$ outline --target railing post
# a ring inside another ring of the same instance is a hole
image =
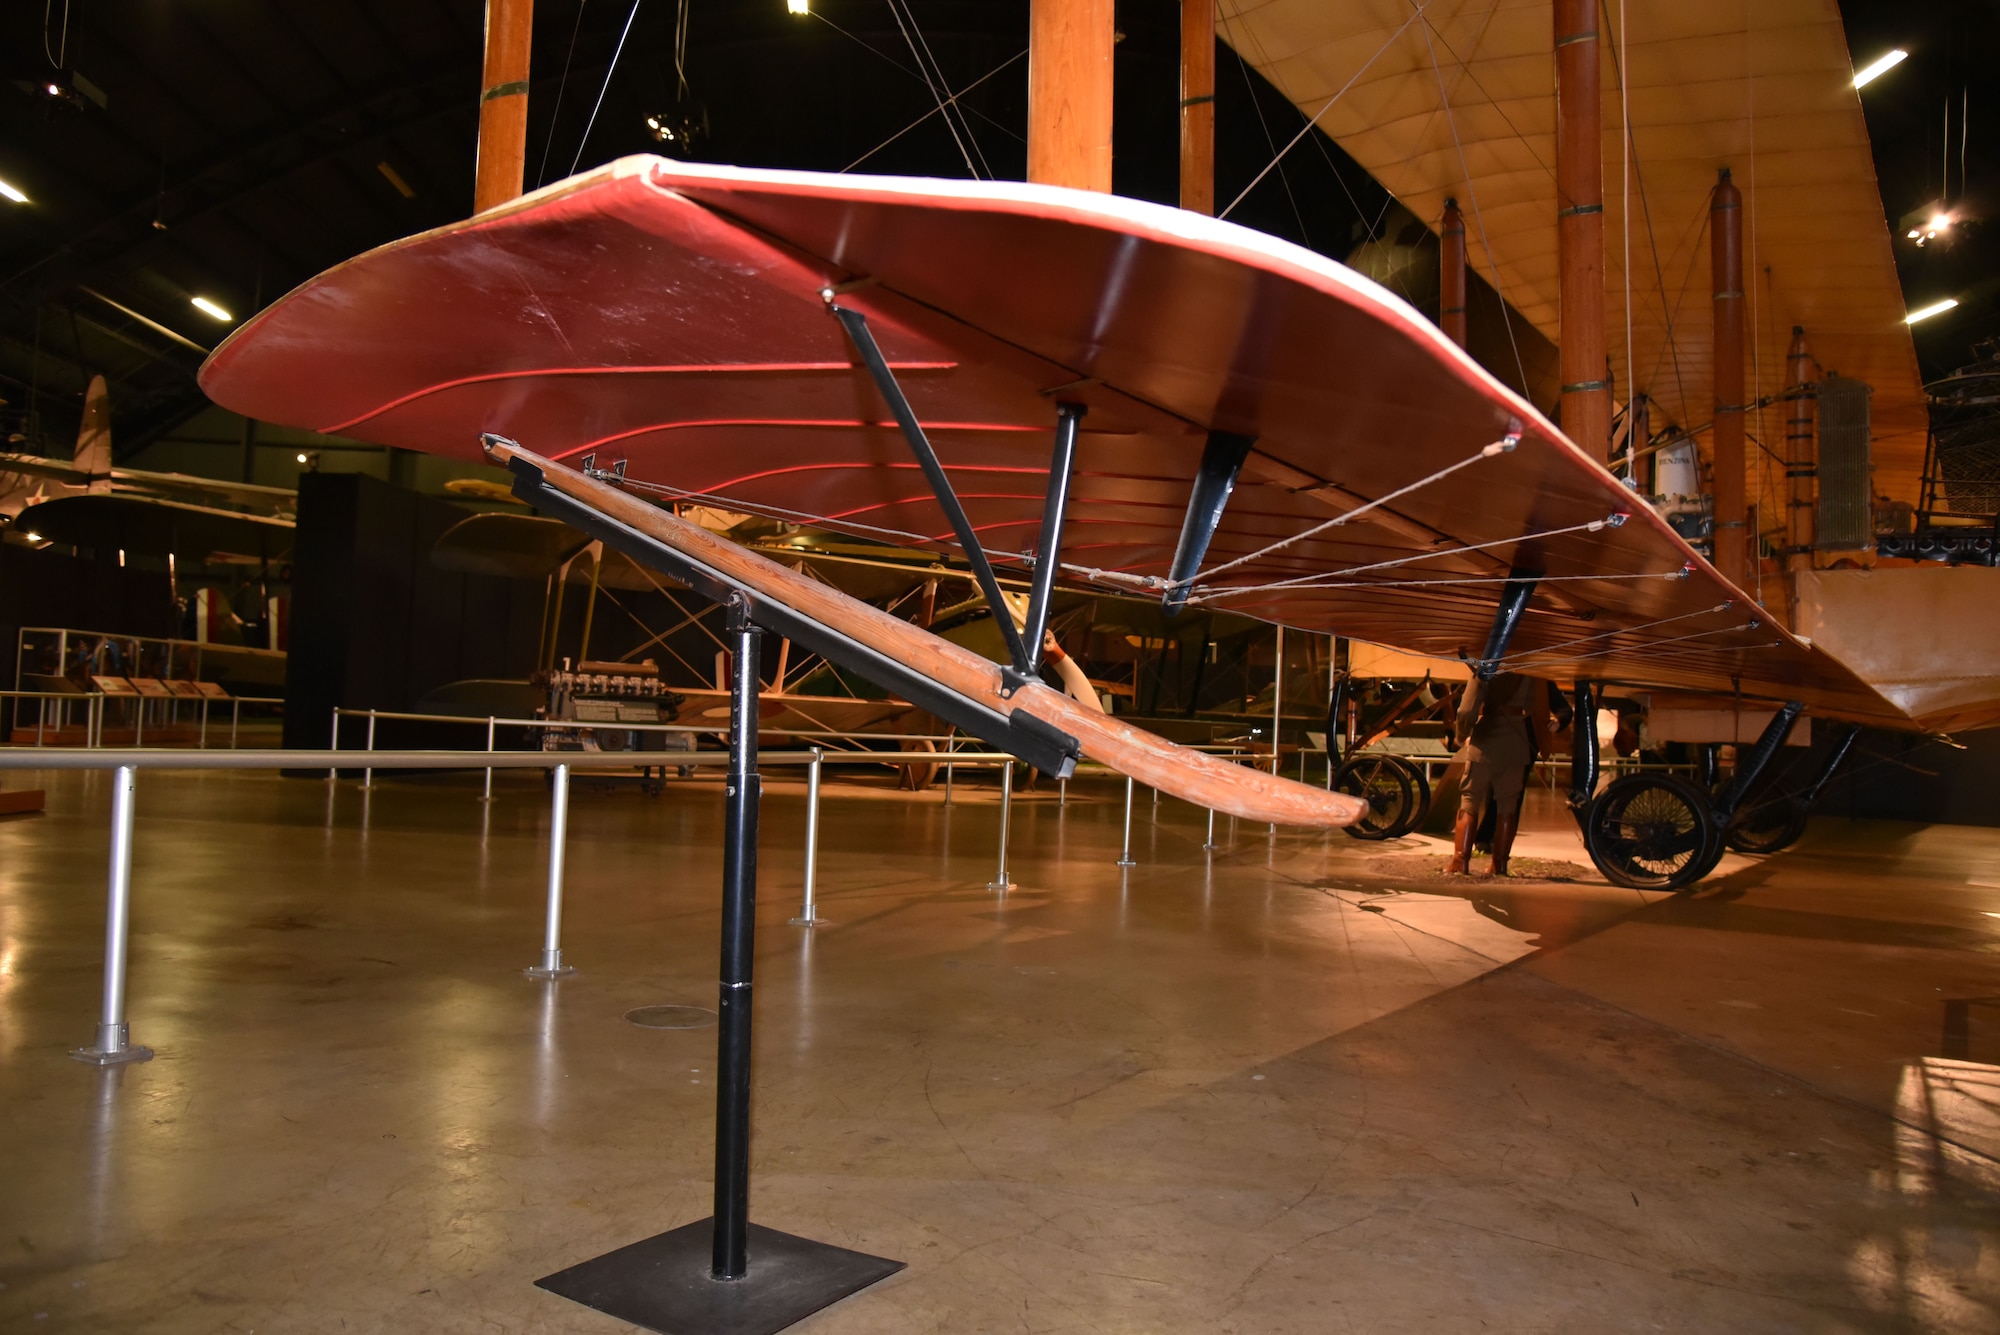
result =
[[[945,795],[944,802],[948,807],[953,802],[954,766],[949,758],[955,751],[956,737],[947,738],[947,759],[945,765]]]
[[[335,752],[339,751],[340,735],[340,727],[342,712],[341,707],[335,706],[332,712],[332,722],[329,752]],[[327,779],[332,780],[337,780],[337,765],[327,770]]]
[[[1207,816],[1207,832],[1205,841],[1201,848],[1207,851],[1214,851],[1217,847],[1215,840],[1215,809],[1209,808]]]
[[[209,717],[209,700],[204,696],[200,702],[200,717],[198,737],[198,749],[206,749],[206,739]]]
[[[803,886],[803,900],[801,914],[791,920],[791,924],[810,927],[817,924],[816,909],[816,871],[822,770],[823,748],[816,746],[812,748],[813,758],[809,765],[808,782],[808,799]]]
[[[230,746],[232,750],[237,749],[240,723],[240,699],[232,698],[232,716],[230,734]]]
[[[101,1013],[95,1047],[72,1050],[73,1059],[101,1066],[152,1059],[152,1049],[129,1044],[129,1027],[124,1016],[129,934],[129,910],[136,767],[117,766],[114,779],[106,920],[105,959]]]
[[[525,971],[531,978],[554,979],[574,973],[574,968],[563,964],[560,943],[570,770],[567,763],[554,766],[552,788],[551,823],[544,946],[540,964]]]
[[[366,737],[366,750],[372,753],[375,749],[376,739],[376,710],[372,708],[368,710],[368,723]],[[372,776],[373,770],[372,765],[364,770],[364,782],[363,787],[372,789]]]
[[[1127,867],[1137,865],[1131,854],[1131,835],[1134,794],[1134,780],[1129,774],[1126,778],[1123,829],[1123,842],[1121,854],[1115,865]]]
[[[1015,888],[1009,877],[1007,858],[1011,809],[1012,785],[1014,762],[1010,755],[1003,761],[1001,814],[999,832],[998,863],[995,880],[987,885],[989,890],[1004,892]]]
[[[496,730],[495,717],[489,716],[487,723],[486,750],[490,755],[495,749]],[[489,803],[492,799],[493,768],[489,765],[484,772],[484,789],[482,800]]]

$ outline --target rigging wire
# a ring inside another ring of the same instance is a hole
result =
[[[922,76],[909,67],[867,41],[830,20],[817,10],[808,9],[808,16],[818,20],[908,77],[921,81]],[[968,112],[1019,142],[1025,143],[1025,138],[1006,124],[970,105],[963,102],[963,96],[998,70],[996,69],[980,80],[968,85],[946,101],[952,103],[962,112]],[[931,114],[936,114],[935,109],[910,127],[919,124]]]
[[[886,0],[899,29],[916,60],[926,86],[936,102],[970,175],[974,179],[981,179],[979,170],[975,166],[957,124],[947,112],[945,99],[911,36],[910,27],[914,25],[914,15],[906,26],[904,12],[896,0]],[[969,136],[969,126],[965,132]]]
[[[71,7],[70,0],[64,0],[60,38],[56,51],[50,51],[49,44],[53,0],[45,0],[45,6],[42,38],[45,55],[52,66],[59,70],[63,69],[67,51],[67,42]]]
[[[1497,661],[1502,664],[1602,640],[1630,634],[1660,626],[1727,611],[1733,605],[1726,600],[1715,606],[1674,615],[1556,643],[1503,656]]]
[[[903,128],[841,169],[841,174],[851,171],[934,116],[939,114],[939,108],[934,107]],[[1028,55],[1025,49],[961,90],[949,100],[955,104],[961,98]]]
[[[1275,143],[1246,60],[1232,47],[1252,105],[1267,143],[1267,149],[1275,151]],[[1312,249],[1311,239],[1288,176],[1280,164],[1279,175],[1300,233],[1301,243]],[[1274,165],[1278,163],[1278,157],[1273,158]]]
[[[574,24],[544,144],[544,149],[536,176],[537,189],[546,182],[546,171],[564,100],[567,82],[572,67],[582,20],[589,0],[579,0]]]
[[[578,168],[606,94],[613,79],[624,47],[642,0],[633,0],[633,4],[623,28],[602,85],[580,141],[569,174],[574,175]]]
[[[1416,9],[1349,79],[1307,122],[1298,132],[1250,182],[1229,205],[1217,214],[1217,218],[1225,218],[1278,163],[1284,155],[1311,131],[1325,114],[1395,42],[1423,12],[1420,3]],[[1225,24],[1240,18],[1240,13],[1225,16]]]
[[[1630,195],[1633,138],[1630,112],[1629,87],[1623,73],[1628,59],[1626,14],[1625,0],[1619,0],[1619,12],[1615,70],[1618,79],[1621,111],[1621,224],[1622,246],[1621,275],[1624,289],[1625,345],[1627,368],[1626,395],[1628,408],[1637,392],[1634,345],[1633,286],[1631,271],[1631,228]],[[1628,482],[1636,481],[1633,450],[1635,442],[1628,426],[1626,451]]]
[[[1468,166],[1431,36],[1431,26],[1426,16],[1423,30],[1428,54],[1438,86],[1448,128],[1451,133],[1481,246],[1493,271],[1495,293],[1500,297],[1503,319],[1516,364],[1523,397],[1529,393],[1524,363],[1514,328],[1512,307],[1505,294],[1495,253],[1489,242],[1477,196],[1477,189]],[[1420,4],[1412,18],[1424,14]]]
[[[1718,635],[1729,634],[1758,629],[1763,624],[1753,619],[1737,625],[1707,630],[1650,642],[1640,646],[1647,655],[1656,654],[1663,646],[1696,640]],[[1560,656],[1543,662],[1538,666],[1553,666],[1565,663],[1576,663],[1622,651],[1617,645],[1583,654]],[[1783,646],[1784,640],[1772,640],[1756,644],[1735,646],[1738,650],[1765,649]]]
[[[1362,517],[1400,497],[1430,485],[1482,460],[1514,451],[1521,437],[1518,429],[1499,440],[1489,443],[1479,451],[1413,482],[1301,532],[1280,540],[1248,554],[1198,572],[1179,582],[1176,587],[1192,585],[1199,580],[1210,578]]]
[[[1307,589],[1326,586],[1324,582],[1371,571],[1398,567],[1425,560],[1465,554],[1580,532],[1592,532],[1621,526],[1628,516],[1622,513],[1615,513],[1602,519],[1475,544],[1467,544],[1335,571],[1322,572],[1258,585],[1234,586],[1213,590],[1198,590],[1187,599],[1191,603],[1207,603],[1221,598],[1253,593]]]

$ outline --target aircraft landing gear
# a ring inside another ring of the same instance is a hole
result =
[[[1395,756],[1372,754],[1353,758],[1341,765],[1334,775],[1332,787],[1335,792],[1366,799],[1369,812],[1360,820],[1343,828],[1350,837],[1366,841],[1378,841],[1397,837],[1413,828],[1419,818],[1417,789],[1412,780],[1413,770]]]
[[[1588,807],[1582,817],[1584,842],[1596,867],[1614,884],[1637,889],[1680,891],[1702,879],[1719,859],[1722,843],[1709,796],[1691,782],[1671,774],[1633,774],[1614,780]]]

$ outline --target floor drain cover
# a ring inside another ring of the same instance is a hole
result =
[[[693,1029],[716,1025],[718,1017],[714,1011],[698,1007],[674,1005],[652,1005],[629,1010],[623,1018],[638,1026],[663,1029]]]

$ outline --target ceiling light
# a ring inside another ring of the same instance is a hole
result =
[[[1853,86],[1858,89],[1875,79],[1907,58],[1907,51],[1895,48],[1855,74],[1853,80]]]
[[[0,195],[16,203],[24,204],[29,202],[28,197],[13,185],[0,179]]]
[[[296,456],[296,462],[302,465],[308,463],[308,454],[304,452],[299,452]]]
[[[1960,303],[1955,299],[1946,299],[1909,313],[1905,318],[1905,324],[1913,324],[1957,307]]]
[[[32,532],[26,532],[24,535],[29,542],[39,542],[42,540],[39,534]]]
[[[794,15],[805,15],[809,13],[809,0],[787,0],[787,12]]]
[[[217,320],[225,322],[233,322],[234,318],[229,311],[210,299],[200,296],[194,296],[191,303],[199,310]]]
[[[1922,235],[1921,230],[1912,228],[1907,234],[1908,239],[1919,239]]]

